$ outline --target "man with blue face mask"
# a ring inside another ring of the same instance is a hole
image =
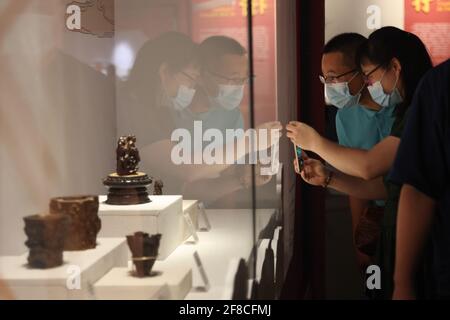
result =
[[[332,105],[338,108],[336,116],[336,131],[339,143],[344,146],[353,148],[370,149],[389,134],[394,121],[393,108],[381,106],[373,100],[367,88],[359,67],[355,62],[356,51],[366,38],[359,34],[353,33],[344,33],[334,37],[324,47],[322,59],[322,73],[320,79],[324,86],[325,99],[327,104]],[[350,207],[352,215],[352,223],[354,232],[361,216],[370,203],[367,201],[350,197]],[[369,257],[356,250],[359,265],[363,269],[370,261]]]
[[[231,38],[223,36],[213,36],[206,39],[200,44],[199,51],[200,61],[202,64],[202,72],[201,77],[198,83],[196,95],[188,108],[180,114],[178,121],[179,126],[189,128],[194,120],[202,121],[204,130],[212,128],[220,130],[225,135],[225,129],[243,129],[244,126],[242,114],[239,107],[243,101],[245,86],[248,82],[248,57],[245,48],[238,42]]]

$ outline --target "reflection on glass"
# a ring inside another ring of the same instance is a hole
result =
[[[121,278],[119,285],[127,285],[127,256],[126,235],[141,232],[151,235],[162,233],[159,259],[152,268],[157,271],[169,265],[165,272],[155,272],[159,276],[168,276],[170,272],[170,257],[182,250],[196,250],[211,288],[231,287],[241,258],[250,269],[249,277],[255,276],[250,257],[255,244],[253,236],[265,230],[278,205],[275,190],[275,176],[279,167],[273,167],[280,123],[276,122],[275,0],[253,1],[255,57],[248,55],[248,1],[183,0],[159,1],[100,1],[23,1],[1,0],[0,5],[0,132],[1,147],[0,190],[0,274],[17,298],[104,298],[106,284]],[[56,197],[78,196],[82,194],[100,195],[99,215],[102,224],[95,248],[81,251],[64,252],[62,265],[38,276],[40,290],[17,290],[17,284],[10,281],[12,275],[26,282],[29,270],[21,259],[27,256],[22,217],[48,212],[50,199]],[[134,135],[141,159],[139,170],[150,175],[154,183],[149,192],[152,201],[139,207],[104,204],[107,191],[101,180],[116,168],[115,147],[120,136]],[[256,128],[250,128],[249,89],[255,90]],[[126,255],[103,271],[99,258],[100,254],[107,257]],[[157,217],[158,228],[148,219],[129,226],[141,212]],[[262,210],[255,218],[252,197],[252,187],[258,188],[258,207]],[[183,296],[208,298],[208,292],[198,293],[190,287]],[[104,274],[104,278],[91,278],[86,264],[98,269],[96,274]],[[185,244],[190,238],[193,227],[199,241],[195,244]],[[256,75],[249,74],[249,60],[254,60]],[[59,294],[51,284],[56,282],[64,288]],[[211,231],[200,232],[201,226],[211,224]],[[194,287],[201,286],[201,278],[193,279]],[[223,292],[211,298],[222,298],[227,294]],[[255,83],[254,89],[249,87],[252,76]],[[139,259],[150,258],[139,252]],[[188,271],[193,263],[185,261]]]

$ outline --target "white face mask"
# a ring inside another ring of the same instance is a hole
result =
[[[185,109],[190,106],[192,102],[195,95],[196,91],[195,89],[188,88],[188,87],[184,85],[180,85],[178,89],[178,91],[176,97],[171,98],[172,103],[175,110],[180,111]]]
[[[355,78],[357,74],[355,74],[348,82],[336,83],[325,83],[325,99],[326,103],[333,105],[340,109],[358,104],[361,97],[361,93],[364,87],[363,85],[356,95],[351,95],[350,90],[348,84]]]
[[[382,86],[381,82],[386,72],[385,72],[380,80],[369,86],[367,88],[373,100],[378,104],[383,107],[390,107],[395,106],[403,102],[403,99],[398,90],[397,87],[398,77],[395,84],[393,92],[390,94],[386,94]]]
[[[244,85],[219,85],[219,92],[218,96],[211,99],[215,102],[221,107],[227,110],[231,110],[235,109],[239,107],[243,99],[244,95]]]

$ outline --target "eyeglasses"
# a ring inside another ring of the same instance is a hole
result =
[[[207,70],[208,72],[209,73],[214,76],[225,81],[226,81],[227,84],[234,85],[244,85],[249,83],[250,79],[250,77],[240,78],[230,78],[216,73],[209,70]],[[257,78],[255,77],[257,76],[252,76],[253,79]]]
[[[346,72],[340,75],[334,76],[325,76],[319,75],[319,78],[322,84],[332,83],[336,83],[338,79],[347,75],[354,73],[358,73],[360,72],[356,69],[353,69],[353,70]]]
[[[190,80],[194,82],[197,82],[197,79],[193,76],[192,76],[187,73],[183,71],[180,73],[182,74],[188,78]]]
[[[379,65],[369,72],[370,73],[365,74],[363,73],[362,75],[363,79],[366,84],[370,84],[371,82],[371,80],[369,79],[371,75],[383,66],[383,64],[379,64]]]
[[[193,88],[198,84],[198,76],[188,74],[187,72],[181,71],[180,74],[187,78],[189,82],[188,87]],[[186,85],[186,82],[185,83]]]

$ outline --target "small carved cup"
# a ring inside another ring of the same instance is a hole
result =
[[[39,214],[30,216],[24,218],[25,226],[25,232],[28,238],[25,244],[29,249],[28,262],[30,267],[33,268],[44,269],[56,267],[62,265],[63,261],[64,240],[70,223],[70,218],[62,215]]]
[[[146,233],[141,232],[137,232],[133,235],[126,236],[128,245],[132,254],[132,258],[135,269],[134,276],[141,278],[150,276],[152,268],[156,260],[158,253],[161,238],[161,234],[158,234],[150,236]]]
[[[68,233],[65,239],[64,250],[67,251],[75,251],[91,249],[96,247],[96,241],[97,235],[101,228],[101,221],[98,215],[99,203],[98,196],[91,196],[58,197],[50,200],[50,213],[56,215],[64,215],[70,217],[70,223]]]

